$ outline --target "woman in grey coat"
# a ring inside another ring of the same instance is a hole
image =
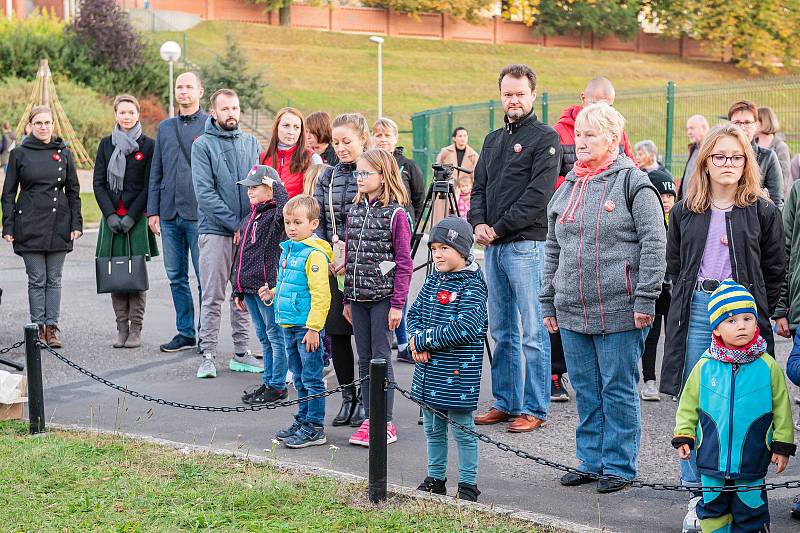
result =
[[[552,334],[560,330],[569,375],[576,394],[579,421],[576,429],[577,455],[582,471],[616,477],[600,479],[596,490],[602,493],[613,492],[626,486],[626,481],[635,478],[640,435],[639,399],[637,394],[638,364],[655,312],[655,303],[661,292],[665,269],[665,223],[659,196],[644,173],[625,154],[619,154],[618,147],[624,126],[623,116],[604,102],[585,107],[577,116],[575,130],[577,162],[548,204],[548,232],[540,298],[545,325]],[[561,478],[561,485],[574,486],[592,482],[591,476],[570,473]]]
[[[776,115],[772,109],[768,107],[760,107],[757,111],[757,121],[758,133],[756,139],[757,144],[763,148],[768,148],[774,151],[778,158],[782,172],[784,188],[784,197],[787,196],[793,182],[790,169],[791,154],[783,135],[780,131],[780,124]]]

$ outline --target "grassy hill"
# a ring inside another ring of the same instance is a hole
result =
[[[673,80],[683,86],[704,83],[722,83],[747,77],[746,73],[725,64],[685,60],[663,56],[522,45],[493,45],[463,42],[387,37],[383,46],[384,90],[384,114],[397,120],[403,129],[410,129],[410,114],[434,107],[471,103],[498,97],[496,79],[498,71],[509,62],[529,63],[537,71],[540,92],[563,93],[579,93],[589,78],[602,74],[612,79],[618,89],[663,87],[667,80]],[[189,60],[201,64],[209,62],[224,47],[226,31],[232,33],[239,39],[249,65],[264,72],[267,100],[272,107],[281,108],[289,102],[306,113],[324,109],[333,114],[357,109],[373,119],[377,112],[377,46],[368,41],[368,36],[283,28],[256,24],[221,22],[205,22],[188,32],[187,44]],[[182,34],[164,33],[158,36],[182,41]]]

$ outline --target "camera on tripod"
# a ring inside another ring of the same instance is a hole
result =
[[[454,171],[456,170],[463,173],[471,174],[472,170],[462,168],[455,165],[434,163],[432,167],[434,173],[433,176],[434,181],[449,181],[451,178]]]

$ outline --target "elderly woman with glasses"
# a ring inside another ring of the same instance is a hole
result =
[[[674,397],[680,395],[691,370],[712,342],[708,308],[711,295],[724,279],[733,279],[751,292],[757,304],[760,334],[767,341],[769,353],[774,353],[774,341],[769,318],[776,310],[786,272],[784,233],[780,212],[761,188],[761,176],[756,155],[749,135],[734,123],[718,125],[709,131],[699,149],[697,163],[685,198],[676,204],[671,211],[667,245],[667,273],[674,281],[671,309],[668,316],[660,388],[661,392]],[[680,460],[680,475],[682,484],[690,486],[700,485],[700,479],[693,454],[690,460]],[[696,493],[692,499],[684,522],[684,531],[696,531],[697,521],[695,510],[700,494]]]
[[[11,153],[2,193],[3,239],[13,244],[14,252],[23,258],[28,279],[28,293],[31,323],[39,325],[39,338],[55,349],[62,347],[59,326],[62,272],[66,254],[73,250],[73,242],[82,235],[81,201],[75,162],[64,141],[54,135],[54,122],[51,110],[44,106],[35,106],[28,115],[31,132]]]
[[[544,323],[550,333],[560,332],[570,379],[575,390],[579,419],[576,431],[577,457],[583,472],[612,476],[598,481],[597,492],[608,493],[623,489],[636,474],[641,429],[638,393],[638,365],[645,339],[654,319],[656,301],[661,293],[665,267],[665,229],[660,198],[647,176],[618,148],[625,124],[622,115],[606,103],[588,105],[578,114],[575,125],[575,141],[577,161],[548,204],[548,233],[544,254],[543,285],[540,295]],[[562,485],[575,486],[593,482],[594,478],[586,474],[568,473],[560,479]]]

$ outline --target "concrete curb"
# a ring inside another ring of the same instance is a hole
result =
[[[173,449],[185,454],[198,453],[207,453],[223,456],[230,456],[257,464],[267,464],[285,472],[329,477],[343,482],[354,483],[367,483],[366,477],[321,467],[307,465],[234,450],[185,443],[158,438],[142,434],[92,428],[74,424],[52,424],[48,426],[55,429],[123,437]],[[511,508],[478,503],[459,501],[452,497],[421,493],[414,489],[389,483],[387,488],[390,493],[413,499],[432,500],[449,505],[459,505],[480,512],[498,516],[504,516],[518,520],[529,522],[533,525],[555,528],[561,531],[573,533],[612,533],[611,530],[597,528],[564,520],[559,517]]]

